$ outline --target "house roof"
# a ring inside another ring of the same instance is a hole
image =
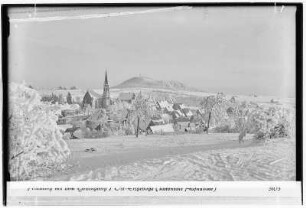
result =
[[[202,109],[198,109],[197,112],[197,113],[202,114],[206,113],[204,112],[206,111]]]
[[[167,124],[165,125],[160,125],[152,126],[148,127],[152,130],[153,133],[158,133],[162,132],[166,133],[170,133],[174,132],[174,129],[172,124]]]
[[[178,115],[183,116],[185,115],[179,110],[174,110],[174,113],[175,111]]]
[[[175,111],[172,111],[172,116],[175,116],[177,118],[185,117],[185,113],[184,115],[181,111],[177,110],[173,110]]]
[[[173,104],[168,102],[169,101],[162,101],[158,102],[158,103],[161,108],[165,108],[169,111],[173,111]]]
[[[159,125],[164,123],[164,120],[162,119],[152,119],[149,125]]]
[[[193,114],[191,110],[187,108],[185,108],[181,110],[187,115],[185,116],[192,116]]]

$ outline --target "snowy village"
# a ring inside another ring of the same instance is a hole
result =
[[[288,177],[294,179],[293,152],[286,161],[292,165],[270,167],[269,164],[279,160],[290,145],[294,145],[295,125],[294,107],[289,100],[280,100],[255,95],[245,96],[231,96],[220,93],[207,93],[170,89],[167,83],[168,89],[147,88],[155,80],[144,77],[133,77],[112,90],[109,84],[109,78],[106,71],[101,95],[94,90],[81,91],[73,87],[72,89],[36,90],[29,86],[12,83],[11,88],[12,92],[11,127],[12,136],[17,139],[11,143],[11,162],[12,179],[20,180],[92,180],[92,178],[100,180],[143,180],[155,178],[155,180],[169,179],[192,180],[233,180],[256,179],[261,180],[263,172],[254,172],[253,167],[242,171],[252,171],[246,175],[241,173],[241,168],[260,164],[265,174],[269,171],[270,176],[265,175],[269,180],[274,179],[275,168],[285,170],[278,178]],[[19,143],[14,143],[29,137],[33,139],[32,143],[23,143],[32,156],[23,167],[19,165],[24,152]],[[195,154],[203,162],[195,164],[191,158]],[[187,157],[188,161],[181,161],[182,153]],[[232,171],[233,166],[237,172],[228,175],[228,171]],[[193,171],[198,168],[206,170],[199,173]],[[266,154],[270,155],[271,162],[267,163]],[[175,161],[169,164],[165,161],[169,159]],[[159,172],[161,167],[165,168],[160,176]],[[203,154],[193,153],[204,150]],[[230,165],[231,170],[223,164]],[[134,87],[129,87],[132,81]],[[273,146],[276,151],[270,151]],[[213,168],[218,168],[217,174]],[[244,161],[247,154],[248,160]]]
[[[10,10],[9,62],[8,113],[8,177],[10,181],[296,181],[296,140],[302,138],[296,138],[296,88],[294,30],[295,8],[287,6],[281,13],[279,8],[244,7],[240,10],[229,7],[126,7],[79,7],[31,8],[16,7]],[[274,18],[281,14],[281,18]]]

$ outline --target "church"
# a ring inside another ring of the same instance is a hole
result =
[[[94,109],[102,108],[107,110],[111,104],[110,94],[110,90],[108,82],[107,71],[105,73],[105,79],[104,83],[103,92],[102,96],[94,91],[92,90],[88,90],[85,94],[83,98],[82,107],[84,108],[88,106],[92,106],[90,107]]]

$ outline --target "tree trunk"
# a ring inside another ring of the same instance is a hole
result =
[[[207,126],[207,133],[208,135],[209,126],[211,118],[211,112],[209,112],[209,116]]]
[[[136,134],[136,138],[138,138],[139,132],[139,123],[140,119],[141,118],[137,117],[137,125]]]

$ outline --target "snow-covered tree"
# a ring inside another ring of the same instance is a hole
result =
[[[225,95],[222,93],[218,93],[217,95],[213,95],[205,97],[203,99],[200,103],[200,109],[201,109],[203,113],[202,114],[203,119],[206,123],[206,127],[207,133],[210,126],[212,120],[213,120],[215,125],[216,125],[221,122],[225,119],[227,118],[226,109],[226,102]]]
[[[58,103],[60,104],[64,104],[65,102],[64,98],[62,94],[59,94],[58,99]]]
[[[38,92],[23,85],[12,83],[10,83],[9,90],[9,104],[10,102],[9,114],[9,169],[11,180],[29,180],[41,176],[45,176],[61,166],[62,163],[68,158],[70,151],[66,142],[62,139],[62,135],[56,123],[59,113],[60,115],[60,108],[54,105],[42,103]]]
[[[243,138],[246,133],[253,133],[256,139],[266,139],[282,137],[293,137],[295,130],[295,118],[294,109],[287,108],[283,107],[271,107],[250,102],[244,102],[240,103],[236,102],[238,103],[233,104],[230,111],[228,111],[230,117],[234,120],[236,128],[240,134],[240,137]]]
[[[130,114],[130,118],[132,121],[136,121],[136,137],[138,137],[139,131],[139,127],[141,122],[144,123],[149,120],[158,113],[152,106],[149,101],[149,98],[144,97],[140,92],[136,97],[132,104],[129,114]]]

